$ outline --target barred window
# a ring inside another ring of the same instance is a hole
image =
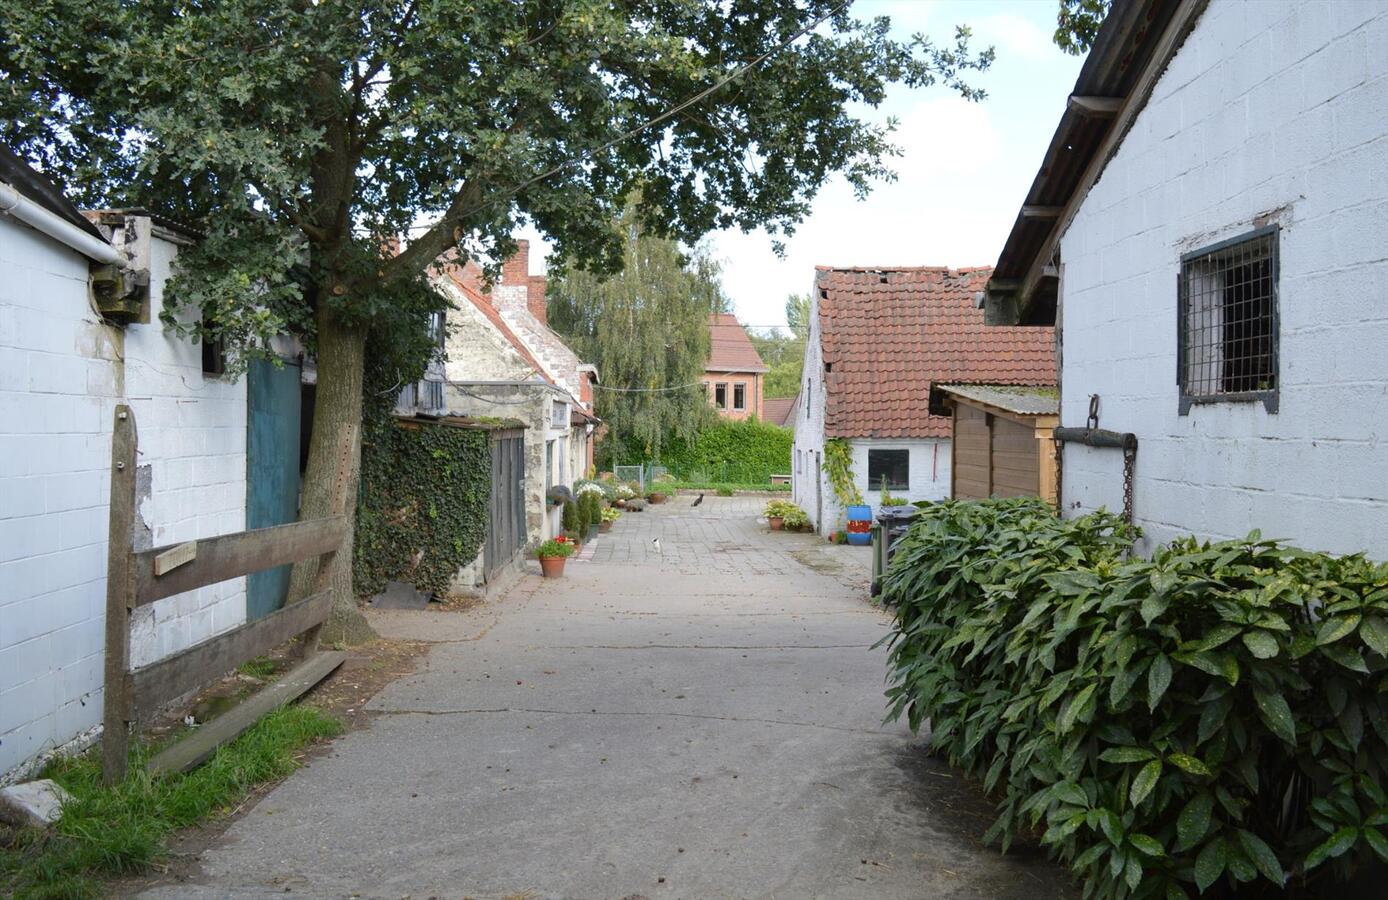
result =
[[[1181,256],[1178,321],[1179,335],[1178,378],[1180,389],[1180,411],[1184,416],[1192,403],[1262,399],[1270,412],[1276,412],[1278,379],[1278,311],[1277,307],[1278,227],[1274,225]]]

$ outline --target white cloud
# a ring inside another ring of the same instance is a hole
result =
[[[982,18],[971,24],[978,46],[995,45],[999,52],[1009,54],[1030,61],[1041,61],[1053,59],[1057,50],[1052,41],[1053,34],[1034,21],[1010,12],[1000,12]]]

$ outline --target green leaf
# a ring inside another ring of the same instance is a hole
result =
[[[1206,844],[1197,857],[1194,869],[1194,877],[1198,890],[1201,894],[1212,885],[1224,872],[1227,862],[1227,848],[1222,838],[1218,838]]]
[[[1190,799],[1178,817],[1177,828],[1178,842],[1176,850],[1183,851],[1198,844],[1205,836],[1209,828],[1214,799],[1210,793],[1203,792]]]
[[[1255,697],[1260,716],[1264,722],[1275,734],[1289,744],[1296,745],[1296,725],[1287,702],[1280,692],[1272,691],[1255,690]]]
[[[1304,868],[1308,871],[1318,866],[1328,858],[1337,857],[1345,853],[1353,846],[1359,835],[1359,829],[1355,827],[1345,827],[1338,830],[1325,841],[1312,850],[1307,856]]]
[[[1140,608],[1140,613],[1145,625],[1149,625],[1164,613],[1169,604],[1169,599],[1159,594],[1151,594],[1143,599]]]
[[[1259,659],[1269,659],[1275,657],[1279,651],[1277,640],[1269,632],[1261,630],[1253,630],[1243,633],[1242,638],[1243,642],[1253,656]]]
[[[1243,630],[1240,626],[1229,624],[1222,624],[1213,628],[1192,647],[1198,651],[1209,651],[1221,646],[1240,634]]]
[[[1149,710],[1155,710],[1158,704],[1170,685],[1172,677],[1172,668],[1170,660],[1164,653],[1154,658],[1148,673],[1148,698]]]
[[[1382,833],[1375,828],[1369,827],[1365,827],[1362,831],[1362,835],[1375,853],[1382,861],[1388,862],[1388,839],[1385,839]]]
[[[1369,615],[1363,621],[1360,631],[1360,637],[1369,648],[1381,656],[1388,657],[1388,622],[1383,617],[1376,615]]]
[[[1085,710],[1086,706],[1097,688],[1097,683],[1091,683],[1074,696],[1062,712],[1057,721],[1057,729],[1060,734],[1064,734],[1072,729],[1078,716]]]
[[[1165,851],[1161,843],[1151,836],[1140,833],[1133,833],[1128,836],[1129,842],[1140,851],[1148,856],[1159,857],[1165,857]]]
[[[1136,808],[1151,792],[1155,786],[1161,773],[1162,767],[1160,760],[1153,760],[1143,767],[1133,781],[1129,795],[1130,803]]]
[[[1124,878],[1130,890],[1136,890],[1141,883],[1143,875],[1142,865],[1140,859],[1135,855],[1130,855],[1127,860]]]
[[[1156,753],[1137,747],[1116,747],[1106,750],[1100,754],[1099,759],[1106,762],[1125,764],[1126,763],[1144,762],[1156,758]]]
[[[1240,829],[1238,833],[1239,842],[1247,855],[1261,874],[1270,881],[1279,886],[1283,886],[1285,879],[1285,873],[1279,861],[1273,851],[1261,838],[1249,831]]]
[[[1349,615],[1332,617],[1323,621],[1317,632],[1317,644],[1323,646],[1339,640],[1354,632],[1360,622],[1361,617],[1357,612]]]
[[[1181,770],[1193,775],[1208,776],[1214,774],[1199,758],[1182,753],[1172,753],[1167,755],[1167,761]]]
[[[1369,674],[1370,672],[1361,654],[1356,650],[1347,645],[1339,644],[1330,644],[1319,647],[1321,653],[1343,667],[1362,674]]]

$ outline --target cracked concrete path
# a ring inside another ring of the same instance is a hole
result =
[[[589,561],[571,562],[562,581],[527,575],[505,598],[466,613],[392,612],[373,619],[386,634],[436,641],[420,671],[389,686],[369,706],[378,713],[370,727],[335,741],[331,751],[269,793],[204,856],[202,882],[155,889],[148,896],[476,897],[647,898],[1042,898],[1075,896],[1062,872],[1035,853],[1000,854],[977,841],[992,819],[992,808],[958,772],[924,756],[922,739],[882,721],[885,649],[871,647],[887,633],[888,618],[865,603],[868,556],[859,549],[826,546],[810,536],[767,533],[757,516],[763,500],[709,497],[699,509],[684,496],[644,513],[625,515]]]

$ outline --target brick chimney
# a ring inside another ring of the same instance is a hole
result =
[[[538,275],[530,275],[528,282],[528,299],[527,304],[530,311],[541,323],[547,325],[547,300],[546,296],[547,284],[547,277]]]
[[[529,277],[529,240],[522,239],[517,241],[517,250],[511,257],[504,261],[502,268],[501,283],[512,286],[519,285],[527,285]]]

